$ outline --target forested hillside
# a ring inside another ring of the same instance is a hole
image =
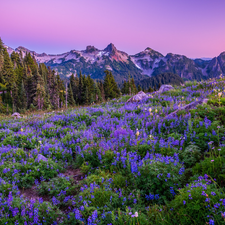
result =
[[[120,91],[111,72],[106,70],[105,73],[104,81],[96,81],[91,78],[90,75],[86,76],[81,73],[77,76],[72,75],[68,81],[64,82],[56,72],[49,67],[47,68],[44,63],[37,63],[34,56],[29,52],[24,55],[22,52],[13,52],[9,55],[0,38],[0,108],[0,113],[23,112],[28,109],[33,110],[57,109],[63,107],[88,104],[101,102],[101,101],[117,97],[120,95]]]

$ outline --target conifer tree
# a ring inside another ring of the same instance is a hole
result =
[[[142,90],[140,85],[138,85],[138,92],[140,92]]]
[[[52,82],[51,91],[50,100],[52,105],[54,109],[58,108],[59,104],[59,91],[57,81],[55,74],[55,72],[53,69],[52,74]]]
[[[104,86],[101,80],[99,83],[99,87],[101,94],[102,100],[104,100],[105,102],[105,97]]]
[[[112,90],[110,98],[115,98],[119,96],[120,92],[119,87],[118,89],[117,83],[116,83],[111,71],[110,72],[109,77],[110,75],[110,81],[112,86]]]
[[[25,58],[24,56],[24,61],[27,66],[31,69],[32,74],[34,74],[36,72],[37,64],[35,58],[34,60],[34,56],[33,58],[29,52],[28,54],[26,54]]]
[[[124,80],[123,85],[121,90],[122,94],[127,94],[126,90],[127,82],[125,81]]]
[[[94,86],[95,100],[97,102],[102,102],[102,97],[101,92],[99,88],[99,86],[95,81]]]
[[[33,82],[33,78],[32,78],[33,76],[31,71],[29,67],[26,67],[26,72],[25,87],[26,92],[27,96],[27,107],[29,108],[32,103],[33,105],[33,99],[35,94],[36,88],[34,91],[33,89],[37,87],[35,86],[34,86]]]
[[[57,107],[61,107],[59,108],[63,107],[64,103],[65,103],[64,94],[65,90],[65,86],[63,82],[60,78],[59,74],[58,73],[56,77],[58,86],[59,100],[59,106]],[[75,102],[76,102],[76,101],[74,98]]]
[[[82,104],[83,100],[83,94],[84,90],[83,77],[80,71],[79,82],[79,87],[78,102],[80,104]]]
[[[111,72],[110,72],[106,70],[105,72],[106,74],[104,81],[103,87],[104,85],[105,98],[108,99],[114,98],[119,96],[120,92],[120,91]]]
[[[38,82],[36,89],[35,96],[33,101],[33,105],[37,107],[39,110],[43,109],[45,101],[45,95],[46,95],[44,86],[39,83],[41,82]]]
[[[104,71],[106,74],[103,85],[104,87],[104,91],[106,100],[111,97],[112,89],[113,88],[111,83],[109,71],[105,70],[107,71]]]
[[[12,93],[12,104],[13,112],[14,112],[18,110],[19,103],[20,105],[18,95],[18,90],[17,86],[15,82],[13,82],[11,93]]]
[[[148,91],[149,93],[150,91],[150,93],[154,91],[150,85]]]
[[[75,106],[75,101],[73,96],[72,87],[71,83],[69,84],[68,95],[68,101],[69,105],[74,106]]]
[[[3,43],[0,37],[0,83],[3,83],[3,78],[1,74],[1,72],[4,62],[4,48]]]
[[[73,94],[74,100],[77,100],[76,96],[77,98],[76,93],[76,88],[77,90],[76,81],[73,73],[70,77],[70,82]]]
[[[136,94],[137,92],[137,90],[134,79],[132,76],[131,82],[131,86],[132,94]]]
[[[20,93],[19,97],[20,101],[20,106],[18,107],[22,110],[25,110],[27,107],[27,98],[25,89],[23,80],[21,83],[20,92],[18,93]]]
[[[87,86],[85,88],[85,94],[83,100],[83,104],[87,104],[86,105],[90,104],[89,94]]]
[[[4,54],[4,62],[2,70],[2,76],[3,78],[8,91],[12,90],[13,83],[15,82],[15,75],[12,62],[6,49],[3,50]]]

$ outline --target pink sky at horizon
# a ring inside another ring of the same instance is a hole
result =
[[[225,16],[224,12],[225,6],[225,1],[199,0],[128,0],[52,0],[41,0],[37,1],[21,0],[0,0],[0,36],[5,44],[13,48],[23,46],[38,53],[58,54],[72,50],[84,50],[87,45],[92,45],[99,49],[104,49],[109,43],[113,43],[118,49],[126,52],[131,55],[143,51],[147,46],[165,55],[171,52],[177,54],[185,55],[190,58],[207,57],[215,57],[225,50],[225,31],[224,26]]]

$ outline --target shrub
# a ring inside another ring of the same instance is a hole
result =
[[[188,145],[179,155],[180,160],[184,162],[186,168],[187,166],[187,168],[191,167],[197,163],[200,159],[201,155],[201,151],[199,147],[195,145],[191,144],[192,145]]]
[[[181,186],[182,182],[184,178],[184,169],[181,164],[177,161],[174,162],[172,157],[165,157],[165,158],[161,156],[156,158],[155,160],[150,161],[146,161],[143,166],[139,168],[140,175],[135,178],[135,182],[137,186],[141,191],[141,195],[148,200],[147,196],[152,195],[157,195],[157,200],[155,197],[156,202],[163,203],[164,201],[173,199],[173,198],[177,191]]]
[[[208,157],[210,158],[206,158],[202,161],[198,163],[192,168],[193,174],[197,174],[202,175],[207,174],[211,176],[212,177],[217,179],[219,184],[224,181],[225,175],[224,176],[225,170],[225,158],[223,157]]]
[[[175,199],[168,203],[168,207],[172,210],[173,214],[171,218],[172,224],[201,224],[205,224],[212,220],[217,224],[223,224],[224,220],[222,214],[220,213],[224,211],[225,201],[225,194],[218,189],[215,184],[210,181],[206,174],[205,178],[200,176],[196,182],[189,184],[184,188],[179,190],[179,194],[175,196]]]

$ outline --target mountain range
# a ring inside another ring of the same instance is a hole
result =
[[[123,81],[128,79],[129,75],[135,79],[135,81],[140,81],[153,76],[167,72],[173,73],[179,75],[184,80],[192,80],[194,79],[199,80],[213,77],[217,77],[221,74],[225,74],[225,52],[223,52],[217,57],[210,59],[190,59],[183,55],[168,53],[166,56],[148,47],[143,51],[134,55],[129,55],[125,52],[118,50],[111,42],[105,49],[101,50],[98,49],[93,46],[87,46],[86,49],[81,51],[75,50],[61,54],[53,55],[44,53],[39,54],[24,47],[19,47],[13,50],[10,46],[5,46],[10,54],[14,51],[17,52],[21,51],[23,55],[30,52],[35,58],[38,63],[43,63],[47,66],[49,66],[57,72],[62,78],[67,79],[73,72],[76,76],[81,70],[82,74],[90,74],[93,79],[103,79],[105,70],[111,71],[118,83],[122,83]]]

